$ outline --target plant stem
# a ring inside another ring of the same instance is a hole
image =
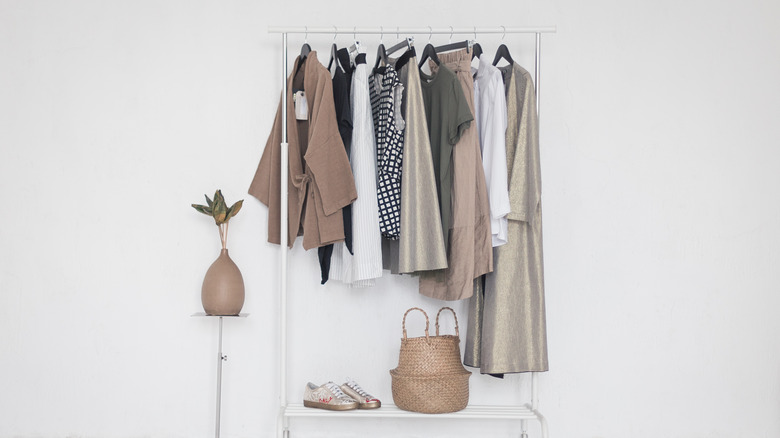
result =
[[[219,227],[219,231],[221,243],[222,245],[222,249],[226,249],[226,240],[225,231],[223,227],[224,224],[221,224],[217,227]]]

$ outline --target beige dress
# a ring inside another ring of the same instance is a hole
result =
[[[391,59],[391,63],[395,65],[404,88],[403,99],[403,114],[405,122],[403,161],[401,191],[401,228],[400,237],[397,241],[383,240],[385,268],[396,274],[409,274],[425,271],[447,268],[447,259],[441,227],[441,221],[427,124],[415,52],[413,48],[397,59]]]
[[[421,294],[434,298],[445,300],[458,300],[468,298],[473,295],[474,279],[493,270],[493,259],[490,214],[488,196],[476,125],[472,123],[462,134],[453,149],[452,160],[453,171],[452,202],[452,225],[449,231],[448,269],[421,273],[419,290]],[[456,74],[470,109],[474,114],[474,87],[471,72],[471,54],[466,50],[467,49],[438,55],[440,61]],[[436,74],[438,66],[431,62],[432,73]]]
[[[481,373],[498,374],[548,370],[543,269],[541,197],[541,183],[535,90],[530,74],[516,63],[503,69],[506,92],[508,124],[506,138],[508,177],[511,211],[508,216],[508,243],[495,248],[495,271],[485,276],[484,292],[476,283],[475,293],[471,300],[464,361],[466,365],[480,368]]]

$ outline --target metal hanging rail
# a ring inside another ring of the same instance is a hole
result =
[[[328,27],[320,26],[315,27],[301,26],[289,27],[275,26],[271,26],[267,29],[269,33],[323,34],[390,34],[394,33],[399,34],[471,34],[475,33],[484,34],[506,34],[529,33],[557,33],[557,26],[523,27],[507,27],[503,26],[487,27],[408,27],[344,27],[332,26]]]
[[[269,26],[268,33],[282,34],[282,88],[283,92],[282,109],[284,127],[281,142],[280,196],[285,207],[281,208],[280,227],[280,359],[280,406],[277,423],[277,434],[278,438],[289,437],[289,417],[322,417],[345,418],[386,417],[415,418],[452,418],[475,419],[498,418],[517,419],[521,421],[522,438],[527,438],[527,420],[539,421],[542,438],[548,438],[548,426],[545,418],[537,409],[538,404],[537,373],[531,373],[531,403],[521,406],[469,406],[464,410],[450,414],[430,415],[402,411],[393,406],[387,406],[377,411],[365,411],[338,413],[323,412],[298,405],[289,405],[287,393],[287,310],[288,230],[287,187],[288,175],[287,96],[288,58],[288,34],[349,34],[356,35],[374,34],[378,35],[389,34],[405,35],[412,34],[430,35],[437,34],[535,34],[534,78],[536,97],[536,107],[538,116],[540,103],[541,47],[541,34],[546,33],[557,33],[557,26],[521,27],[430,27],[347,27]]]

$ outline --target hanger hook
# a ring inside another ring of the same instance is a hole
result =
[[[308,34],[308,28],[309,27],[305,26],[305,35],[304,44],[305,44],[309,43],[307,42]]]
[[[429,27],[429,38],[428,43],[430,43],[432,36],[432,28],[431,26],[427,26]]]
[[[502,41],[505,39],[506,31],[505,25],[504,27],[503,25],[501,26],[503,30]]]
[[[397,26],[397,39],[400,39],[400,26]]]
[[[356,26],[354,26],[353,29],[353,40],[357,41],[356,34]]]
[[[476,42],[477,39],[477,35],[476,26],[474,26],[474,38]]]
[[[380,44],[383,44],[383,26],[380,26]]]
[[[335,43],[338,34],[338,30],[337,26],[334,25],[334,32],[333,43]]]
[[[454,31],[454,30],[453,26],[450,26],[451,30],[450,36],[449,39],[449,44],[451,44],[452,43],[452,39]]]

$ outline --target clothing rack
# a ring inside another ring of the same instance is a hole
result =
[[[280,210],[280,337],[280,408],[277,421],[277,437],[282,438],[289,438],[289,418],[295,417],[364,418],[381,418],[394,417],[398,418],[467,419],[513,419],[521,421],[522,438],[527,438],[526,427],[528,420],[539,421],[542,438],[548,438],[548,429],[546,420],[538,411],[537,373],[531,372],[531,403],[521,406],[470,406],[456,413],[431,415],[403,411],[392,405],[385,405],[377,410],[333,411],[324,411],[287,403],[287,310],[288,244],[288,210],[287,205],[288,155],[287,118],[288,34],[350,34],[354,36],[367,34],[380,35],[396,33],[400,40],[400,35],[466,34],[489,34],[535,34],[535,57],[534,80],[538,115],[540,98],[541,35],[545,33],[556,33],[556,26],[525,27],[507,27],[503,26],[491,27],[387,27],[347,27],[269,26],[268,32],[282,35],[282,97],[282,113],[285,126],[282,130],[281,149],[280,195],[284,206]]]
[[[285,27],[269,26],[268,33],[288,33],[303,34],[307,33],[328,34],[389,34],[396,33],[397,35],[404,34],[458,34],[487,33],[491,34],[510,33],[554,33],[557,31],[556,26],[524,27],[507,27],[503,26],[487,27],[440,27],[434,28],[429,26],[421,27],[356,27],[340,27],[334,26],[328,27],[324,26],[316,27],[301,26],[293,27]]]

